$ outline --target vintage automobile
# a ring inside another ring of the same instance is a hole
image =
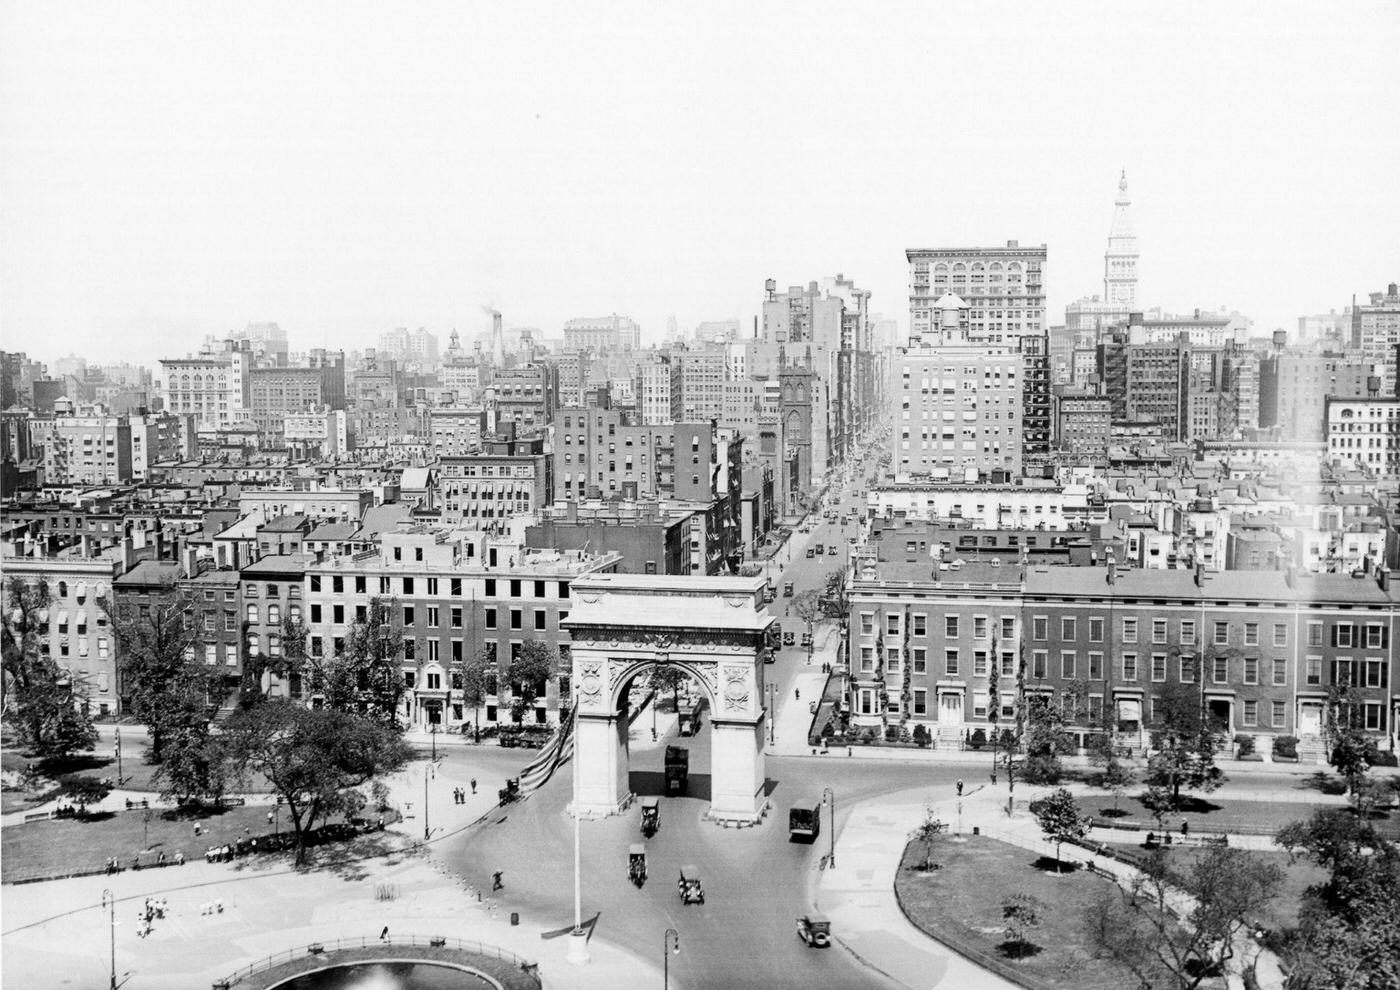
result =
[[[788,631],[783,634],[783,644],[786,646],[793,646],[796,642],[796,637],[795,633],[791,631]]]
[[[815,547],[808,547],[806,550],[806,558],[814,558],[815,554]]]
[[[646,853],[645,844],[630,844],[629,851],[628,874],[629,881],[639,888],[643,886],[647,878]]]
[[[802,635],[801,646],[804,648],[809,648],[813,646],[813,641],[811,633],[805,632]]]
[[[692,865],[682,865],[680,869],[680,873],[678,881],[678,891],[683,904],[704,904],[704,894],[697,868]]]
[[[506,786],[498,791],[498,798],[501,805],[509,804],[518,799],[520,795],[519,782],[519,778],[511,778],[506,780]]]
[[[659,829],[659,799],[654,797],[644,798],[641,807],[641,832],[648,837],[653,836]]]
[[[794,597],[794,582],[784,582],[784,588],[783,593],[784,597]]]
[[[831,943],[830,922],[826,915],[816,914],[810,914],[797,920],[797,934],[810,947],[829,947]]]

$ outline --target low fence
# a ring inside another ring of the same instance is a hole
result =
[[[440,936],[409,935],[380,938],[365,935],[357,938],[342,938],[299,946],[265,957],[238,970],[223,979],[213,983],[213,990],[227,990],[257,974],[304,958],[352,949],[417,947],[439,949],[445,948],[508,963],[511,967],[526,973],[532,973],[538,965],[498,947],[478,942]]]

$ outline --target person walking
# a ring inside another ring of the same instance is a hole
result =
[[[383,928],[379,937],[381,941],[387,941],[389,933],[389,928],[386,924]]]
[[[502,882],[503,871],[495,871],[493,874],[493,881],[492,892],[503,889],[503,880]]]
[[[472,778],[470,781],[471,792],[474,796],[477,792],[477,782],[475,778]]]

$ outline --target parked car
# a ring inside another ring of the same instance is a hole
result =
[[[783,634],[783,645],[787,646],[791,646],[795,645],[796,641],[795,633],[791,631],[788,631]]]

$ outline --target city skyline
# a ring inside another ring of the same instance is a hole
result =
[[[627,313],[657,342],[671,313],[686,330],[707,319],[753,318],[767,277],[786,287],[840,272],[872,290],[871,310],[907,324],[906,248],[1047,243],[1048,324],[1061,323],[1065,304],[1098,291],[1119,171],[1126,170],[1139,234],[1142,307],[1240,309],[1261,334],[1385,287],[1400,253],[1400,205],[1390,192],[1400,138],[1379,124],[1400,83],[1394,52],[1400,19],[1384,4],[1348,6],[1348,16],[1300,4],[1257,14],[1200,4],[1121,9],[1081,4],[1054,8],[982,7],[976,20],[908,5],[856,22],[844,7],[648,11],[622,18],[493,11],[489,20],[444,7],[418,18],[380,19],[369,8],[252,6],[235,13],[167,6],[8,9],[5,16],[0,257],[0,326],[38,352],[151,362],[253,321],[278,321],[298,347],[364,347],[396,325],[473,335],[486,325],[485,305],[550,335],[569,317]],[[844,57],[812,59],[806,53],[837,48]]]

